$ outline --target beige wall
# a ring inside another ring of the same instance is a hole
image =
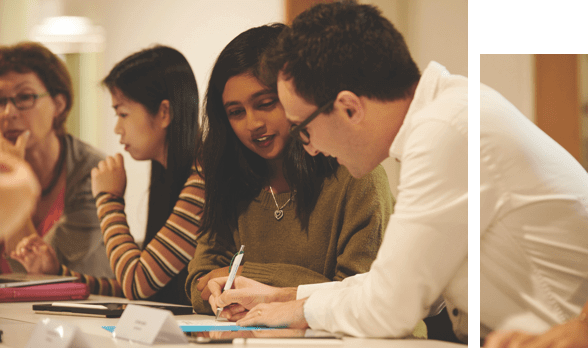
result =
[[[438,62],[446,67],[450,73],[468,76],[468,5],[466,0],[365,0],[361,3],[369,3],[378,6],[386,17],[393,23],[397,30],[402,33],[414,59],[421,71],[425,69],[428,63],[433,60]],[[389,158],[382,163],[388,175],[392,191],[395,197],[397,193],[399,163]]]
[[[535,101],[534,97],[535,93],[535,82],[534,72],[535,68],[533,55],[527,54],[480,54],[480,82],[498,91],[527,117],[535,122]]]

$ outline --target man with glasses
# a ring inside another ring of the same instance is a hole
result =
[[[232,320],[241,318],[239,325],[285,325],[339,332],[355,336],[382,337],[402,337],[411,333],[418,321],[426,317],[438,298],[443,295],[458,339],[467,341],[467,79],[451,75],[440,64],[433,62],[420,74],[400,33],[372,6],[343,2],[315,6],[295,19],[291,29],[284,31],[277,48],[267,56],[267,85],[277,81],[278,93],[288,119],[292,122],[291,135],[299,139],[311,155],[321,154],[334,157],[356,177],[362,177],[390,155],[401,163],[398,199],[377,257],[368,273],[355,276],[346,281],[300,286],[296,289],[268,288],[241,277],[236,279],[235,287],[242,290],[228,291],[218,298],[224,279],[213,280],[208,287],[217,289],[211,300],[221,307],[231,303],[239,303],[222,312]],[[288,302],[254,305],[259,302],[296,300]],[[250,310],[246,316],[240,311],[244,308]]]

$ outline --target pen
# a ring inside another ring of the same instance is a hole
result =
[[[229,276],[223,290],[224,291],[231,289],[233,283],[237,272],[244,254],[244,245],[242,245],[239,251],[236,256],[235,256],[231,266],[230,267],[230,271]],[[215,320],[218,320],[219,316],[223,309],[224,308],[217,308],[217,312],[216,315]]]

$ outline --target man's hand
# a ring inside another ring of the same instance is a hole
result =
[[[575,319],[552,328],[546,332],[540,335],[533,335],[520,332],[506,331],[498,331],[492,333],[486,338],[484,348],[546,348],[550,347],[563,348],[588,348],[588,324],[579,320]]]
[[[22,239],[17,245],[14,252],[12,250],[10,257],[21,263],[30,274],[57,274],[60,268],[60,264],[53,248],[37,235],[31,235]]]
[[[126,173],[125,173],[123,156],[119,153],[114,156],[109,156],[104,160],[99,162],[97,167],[93,168],[91,171],[92,185],[92,194],[94,198],[101,192],[107,192],[119,197],[123,198],[126,188]]]
[[[237,321],[237,325],[242,326],[258,326],[281,327],[286,327],[296,329],[305,329],[309,327],[304,315],[304,304],[307,299],[301,299],[299,300],[285,302],[263,303],[254,307],[241,319]]]
[[[226,318],[231,321],[235,321],[244,317],[247,311],[259,304],[273,302],[282,302],[295,300],[297,288],[279,288],[266,285],[242,276],[237,276],[233,284],[234,289],[221,292],[228,278],[229,277],[215,278],[209,281],[208,285],[211,295],[208,300],[214,311],[217,308],[224,308],[220,316]]]

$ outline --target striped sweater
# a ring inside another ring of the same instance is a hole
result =
[[[159,291],[187,265],[193,257],[196,246],[196,238],[199,232],[200,220],[204,204],[204,182],[193,167],[192,173],[185,184],[173,209],[172,213],[162,228],[145,248],[141,251],[131,235],[129,229],[124,211],[124,199],[111,194],[103,192],[96,197],[96,206],[107,254],[116,279],[97,278],[72,271],[62,265],[61,274],[77,276],[80,280],[90,286],[91,293],[101,295],[122,296],[122,292],[129,299],[147,299]]]

